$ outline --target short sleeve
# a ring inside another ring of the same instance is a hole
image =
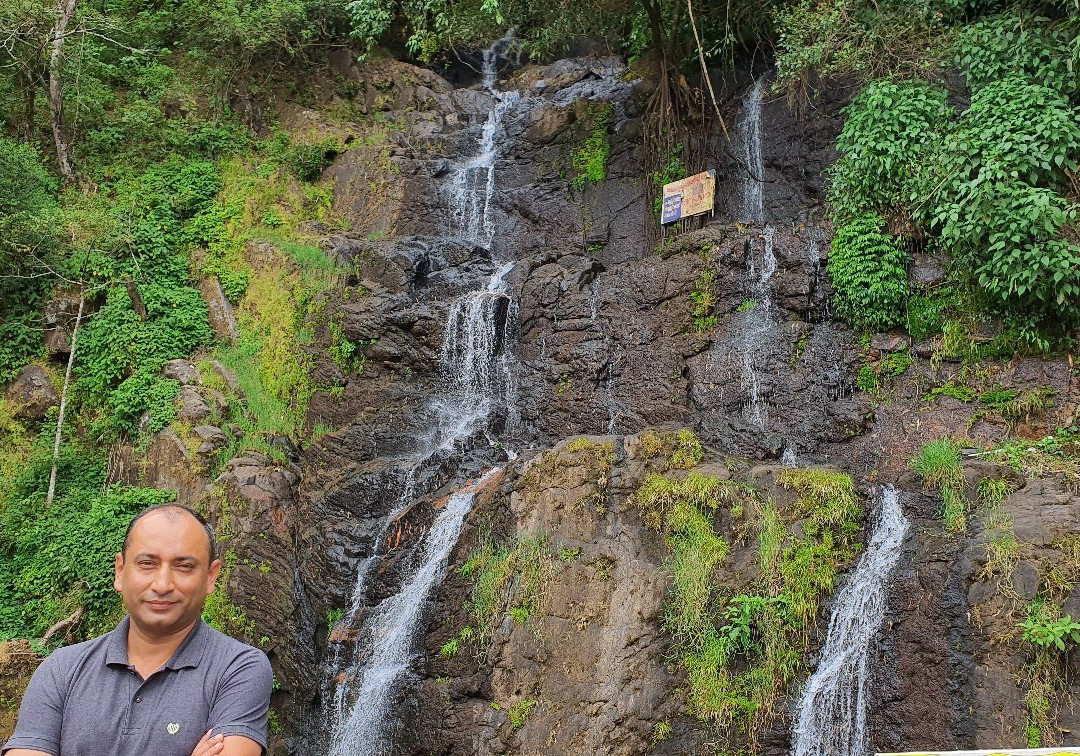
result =
[[[11,738],[4,744],[2,752],[17,748],[41,751],[56,756],[60,754],[63,716],[67,687],[64,681],[58,652],[45,659],[34,672],[23,696],[15,730]]]
[[[244,736],[260,744],[265,751],[267,746],[268,714],[273,681],[272,667],[263,651],[249,647],[233,660],[223,674],[212,701],[208,721],[209,728],[216,734]]]

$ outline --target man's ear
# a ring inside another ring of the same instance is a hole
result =
[[[221,562],[219,559],[215,559],[211,564],[208,571],[207,582],[207,590],[206,592],[208,595],[214,592],[216,585],[216,581],[219,575],[221,568]]]
[[[122,591],[122,586],[121,579],[123,568],[123,557],[122,553],[117,553],[115,556],[114,571],[114,589],[119,592]]]

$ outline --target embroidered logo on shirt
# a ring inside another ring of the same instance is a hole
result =
[[[179,723],[174,723],[168,724],[166,729],[169,735],[175,735],[179,731],[180,727]]]

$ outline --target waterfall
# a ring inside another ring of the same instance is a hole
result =
[[[765,223],[763,189],[765,175],[762,148],[761,110],[766,79],[764,74],[756,80],[744,103],[742,115],[738,123],[738,132],[742,146],[745,163],[744,168],[748,175],[741,185],[742,217],[743,222],[758,223]]]
[[[768,406],[762,395],[757,367],[762,346],[775,336],[776,326],[772,310],[771,279],[777,268],[777,261],[773,250],[775,231],[772,226],[766,224],[763,234],[763,248],[760,267],[756,264],[753,250],[747,250],[747,273],[754,299],[753,307],[744,313],[741,331],[742,384],[745,395],[744,418],[759,430],[764,430],[768,421]],[[762,143],[761,109],[766,79],[764,75],[756,80],[744,103],[738,129],[746,165],[747,174],[740,187],[743,220],[752,223],[765,223],[763,187],[764,179],[764,165]]]
[[[371,575],[384,556],[384,539],[377,540],[370,556],[359,565],[349,610],[333,632],[324,703],[332,756],[382,756],[392,750],[395,721],[393,707],[400,690],[405,685],[417,635],[422,631],[423,609],[433,586],[439,582],[479,485],[461,489],[451,497],[422,540],[408,557],[410,570],[396,593],[364,612]],[[415,439],[415,451],[403,461],[404,471],[397,502],[382,523],[382,533],[388,533],[421,492],[416,489],[420,472],[444,462],[480,430],[487,431],[497,405],[512,416],[514,401],[509,351],[504,348],[517,313],[505,279],[514,266],[510,261],[494,272],[483,287],[458,297],[447,310],[440,360],[441,391],[427,402],[428,430]],[[480,136],[478,152],[452,179],[462,237],[489,248],[495,232],[488,210],[494,190],[494,163],[498,148],[499,122],[516,98],[494,92],[497,58],[509,43],[509,35],[484,52],[484,84],[496,97],[496,104]],[[511,460],[515,453],[504,450]]]
[[[399,592],[384,599],[372,613],[371,626],[367,635],[371,639],[370,655],[363,668],[352,673],[356,676],[357,698],[348,716],[332,734],[329,756],[387,755],[392,751],[392,732],[387,732],[387,725],[393,718],[393,704],[400,680],[407,672],[414,653],[414,641],[420,627],[424,605],[434,585],[442,578],[447,559],[456,544],[464,521],[474,501],[477,488],[497,470],[487,473],[479,482],[466,487],[453,494],[435,520],[423,541],[419,567]]]
[[[798,705],[791,756],[864,756],[871,753],[866,731],[866,687],[870,647],[883,619],[888,578],[900,556],[900,546],[910,524],[901,511],[898,492],[888,485],[881,493],[881,514],[870,543],[854,572],[838,596],[829,625],[825,644],[818,667],[807,683]]]
[[[489,113],[482,129],[477,152],[473,158],[461,166],[454,174],[450,187],[452,209],[456,224],[456,231],[462,239],[490,250],[495,234],[494,220],[490,212],[495,189],[495,165],[501,124],[505,115],[517,104],[520,96],[518,92],[501,92],[496,89],[497,64],[499,56],[505,54],[513,39],[509,34],[491,45],[483,54],[482,77],[483,85],[495,100],[495,105]]]

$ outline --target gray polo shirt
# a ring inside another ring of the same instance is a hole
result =
[[[212,727],[216,734],[245,736],[266,747],[269,699],[272,687],[272,671],[265,653],[214,630],[200,619],[170,660],[144,681],[127,659],[127,616],[116,629],[96,639],[56,650],[36,670],[23,698],[15,733],[3,747],[33,749],[57,756],[190,756],[199,739]]]

